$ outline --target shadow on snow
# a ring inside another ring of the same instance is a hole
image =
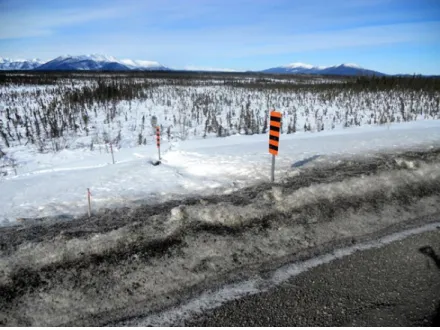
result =
[[[314,156],[307,158],[301,160],[296,162],[291,165],[292,168],[298,168],[303,166],[310,162],[311,162],[320,157],[320,155],[314,155]]]

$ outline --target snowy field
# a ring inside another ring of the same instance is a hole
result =
[[[438,224],[440,212],[440,87],[438,80],[422,77],[362,77],[327,80],[288,76],[157,74],[70,74],[66,73],[13,75],[0,73],[0,298],[0,326],[77,326],[179,324],[193,314],[232,298],[263,290],[289,277],[296,268],[267,275],[267,271],[320,255],[331,259],[333,253],[391,234]],[[268,118],[271,108],[282,113],[280,149],[276,162],[275,184],[270,183],[271,156],[268,151]],[[158,157],[151,120],[154,115],[162,130],[161,165],[153,166]],[[92,217],[87,216],[87,188],[91,190]],[[206,300],[190,300],[204,292],[215,292]],[[114,150],[114,165],[109,150],[110,143]],[[230,289],[214,291],[226,283]]]
[[[112,164],[111,155],[105,151],[105,145],[95,147],[92,152],[89,148],[67,149],[54,153],[39,153],[25,146],[15,146],[8,149],[8,156],[13,155],[16,165],[14,172],[0,178],[0,225],[18,225],[22,218],[38,218],[55,216],[76,217],[87,213],[87,188],[91,189],[93,213],[103,209],[169,200],[184,195],[225,194],[242,187],[270,180],[271,156],[268,152],[268,134],[246,135],[234,135],[222,138],[198,138],[177,142],[162,141],[162,165],[152,166],[150,162],[157,160],[157,150],[154,144],[116,149],[114,155],[116,164]],[[336,162],[341,158],[370,155],[383,151],[413,149],[427,149],[440,145],[440,120],[425,120],[380,126],[362,126],[316,133],[300,132],[293,134],[283,134],[280,139],[280,153],[276,160],[276,181],[298,173],[300,168],[310,163],[323,162]]]

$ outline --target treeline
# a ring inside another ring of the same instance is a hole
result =
[[[283,113],[282,132],[292,134],[301,131],[319,131],[343,127],[359,126],[364,124],[375,125],[424,119],[440,119],[440,98],[439,79],[415,76],[407,77],[315,77],[278,75],[234,74],[163,73],[98,73],[94,76],[88,73],[4,73],[0,75],[14,81],[0,86],[0,149],[17,145],[34,145],[42,152],[70,148],[76,137],[88,137],[91,145],[111,142],[117,144],[123,140],[131,139],[137,144],[147,144],[149,117],[160,114],[162,131],[169,138],[176,137],[183,139],[193,136],[206,137],[211,134],[221,137],[236,133],[245,134],[267,134],[269,110],[275,108]],[[179,74],[186,78],[178,80]]]
[[[350,90],[359,91],[420,90],[425,92],[440,91],[440,78],[419,76],[401,77],[397,76],[369,77],[365,76],[357,77],[344,77],[336,76],[332,77],[308,76],[247,74],[243,73],[214,73],[174,72],[143,72],[109,73],[98,72],[94,74],[90,72],[81,73],[75,72],[48,72],[36,73],[31,71],[26,73],[14,73],[0,72],[0,81],[4,86],[37,85],[54,85],[58,90],[64,85],[75,91],[70,96],[72,102],[90,101],[97,102],[107,100],[128,100],[145,96],[142,92],[153,86],[165,85],[170,86],[226,86],[260,90],[278,90],[294,92],[304,90],[337,92]]]
[[[188,86],[196,84],[201,84],[209,86],[217,85],[256,89],[276,89],[288,91],[296,91],[302,89],[312,88],[318,91],[334,89],[346,89],[380,91],[380,90],[403,89],[431,91],[440,91],[440,77],[433,77],[416,75],[408,76],[360,76],[356,77],[334,76],[300,75],[272,74],[255,73],[217,72],[160,71],[152,71],[106,72],[100,71],[74,72],[64,71],[46,72],[24,71],[19,73],[3,71],[0,75],[0,85],[50,85],[58,83],[74,84],[83,81],[92,81],[101,82],[98,88],[102,88],[102,81],[111,81],[111,85],[126,89],[124,94],[130,97],[149,84],[155,84],[159,80],[168,85],[181,86]],[[97,94],[102,93],[102,89],[96,89]],[[128,93],[128,89],[133,89],[133,94]]]
[[[151,86],[156,85],[147,81],[139,82],[135,82],[131,80],[101,80],[97,80],[95,87],[86,85],[78,89],[74,89],[67,92],[67,97],[70,103],[75,104],[92,104],[96,102],[101,104],[105,102],[127,100],[132,100],[138,98],[144,98],[147,96],[146,92]]]
[[[358,90],[378,91],[401,90],[412,90],[417,91],[422,90],[425,92],[429,92],[440,91],[440,78],[436,77],[427,77],[414,75],[412,76],[398,76],[368,77],[358,77],[354,80],[347,81],[343,84],[343,88]]]

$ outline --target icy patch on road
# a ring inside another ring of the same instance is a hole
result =
[[[158,314],[152,315],[142,319],[136,319],[132,321],[116,324],[116,326],[142,327],[151,326],[157,327],[170,326],[184,326],[186,321],[231,301],[255,294],[265,292],[295,277],[316,267],[351,255],[357,252],[383,247],[396,241],[402,240],[408,237],[439,229],[440,222],[436,222],[420,227],[395,233],[370,242],[358,244],[345,248],[337,249],[330,253],[302,262],[295,263],[281,267],[277,270],[268,278],[257,277],[241,282],[225,286],[216,292],[208,291],[184,304]]]

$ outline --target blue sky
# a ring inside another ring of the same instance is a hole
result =
[[[46,60],[65,54],[107,54],[123,59],[153,60],[174,68],[196,67],[247,70],[259,70],[295,62],[300,62],[318,65],[331,65],[343,63],[356,63],[364,67],[392,74],[405,73],[440,74],[440,0],[434,0],[144,0],[43,0],[0,0],[0,56],[14,58],[39,58]]]

